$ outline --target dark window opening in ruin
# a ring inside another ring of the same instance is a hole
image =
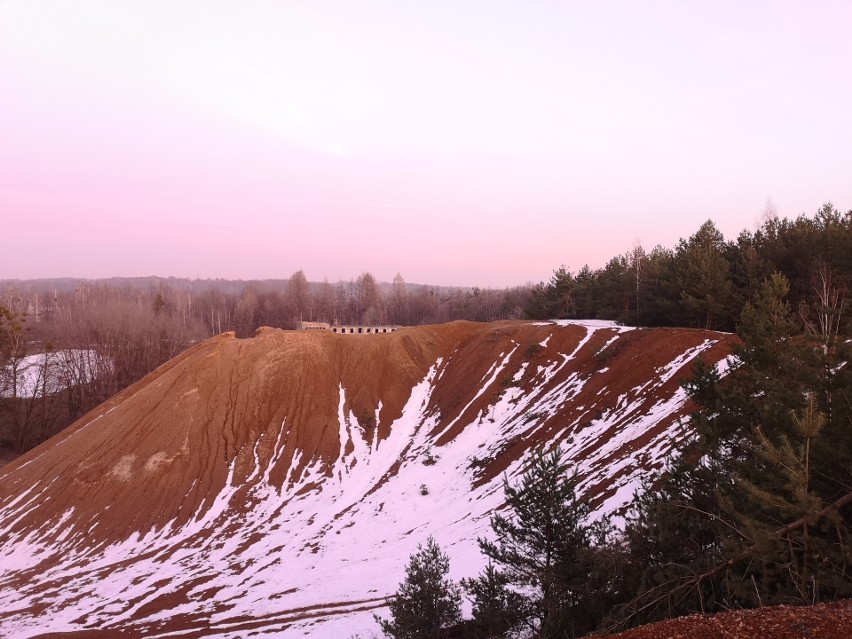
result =
[[[358,331],[359,334],[362,333],[362,328],[360,327],[359,326]]]

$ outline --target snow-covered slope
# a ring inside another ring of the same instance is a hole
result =
[[[691,330],[630,330],[603,322],[459,323],[404,329],[392,334],[355,336],[262,329],[252,340],[223,335],[196,346],[104,404],[57,437],[0,470],[0,635],[12,638],[88,628],[114,629],[145,637],[351,637],[376,631],[372,617],[402,578],[407,557],[431,534],[451,556],[452,577],[474,576],[483,565],[475,539],[488,534],[490,513],[502,504],[502,477],[520,474],[524,456],[534,446],[560,444],[579,469],[580,493],[601,513],[619,514],[643,478],[658,471],[684,431],[685,395],[678,384],[699,356],[715,364],[730,351],[730,336]]]

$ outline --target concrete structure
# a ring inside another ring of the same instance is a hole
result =
[[[323,322],[313,322],[301,321],[297,323],[297,330],[329,330],[331,326],[327,323]]]
[[[346,334],[367,334],[390,333],[398,330],[399,326],[383,325],[366,326],[358,325],[345,325],[341,326],[331,326],[329,330],[335,333]]]
[[[401,327],[394,325],[333,325],[323,322],[306,322],[302,321],[297,323],[297,330],[324,330],[339,334],[374,334],[395,332]]]

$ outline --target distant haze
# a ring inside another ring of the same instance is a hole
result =
[[[800,2],[323,2],[108,0],[0,0],[0,212],[4,242],[0,254],[0,278],[139,276],[284,278],[301,267],[311,280],[348,279],[366,270],[387,282],[399,271],[408,281],[450,285],[506,286],[544,279],[559,265],[596,267],[635,244],[672,246],[711,217],[730,240],[761,217],[769,197],[780,216],[811,215],[828,199],[843,211],[852,207],[852,81],[852,5],[848,1]]]

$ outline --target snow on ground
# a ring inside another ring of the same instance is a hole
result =
[[[533,326],[550,326],[554,325],[561,326],[568,326],[573,325],[582,326],[594,329],[605,328],[612,328],[628,330],[633,330],[633,327],[626,327],[614,321],[610,320],[584,319],[551,319],[545,321],[529,322]]]
[[[69,385],[90,381],[94,376],[99,356],[92,350],[77,350],[73,349],[32,354],[19,359],[15,364],[8,364],[0,373],[0,397],[38,397],[58,393]]]

